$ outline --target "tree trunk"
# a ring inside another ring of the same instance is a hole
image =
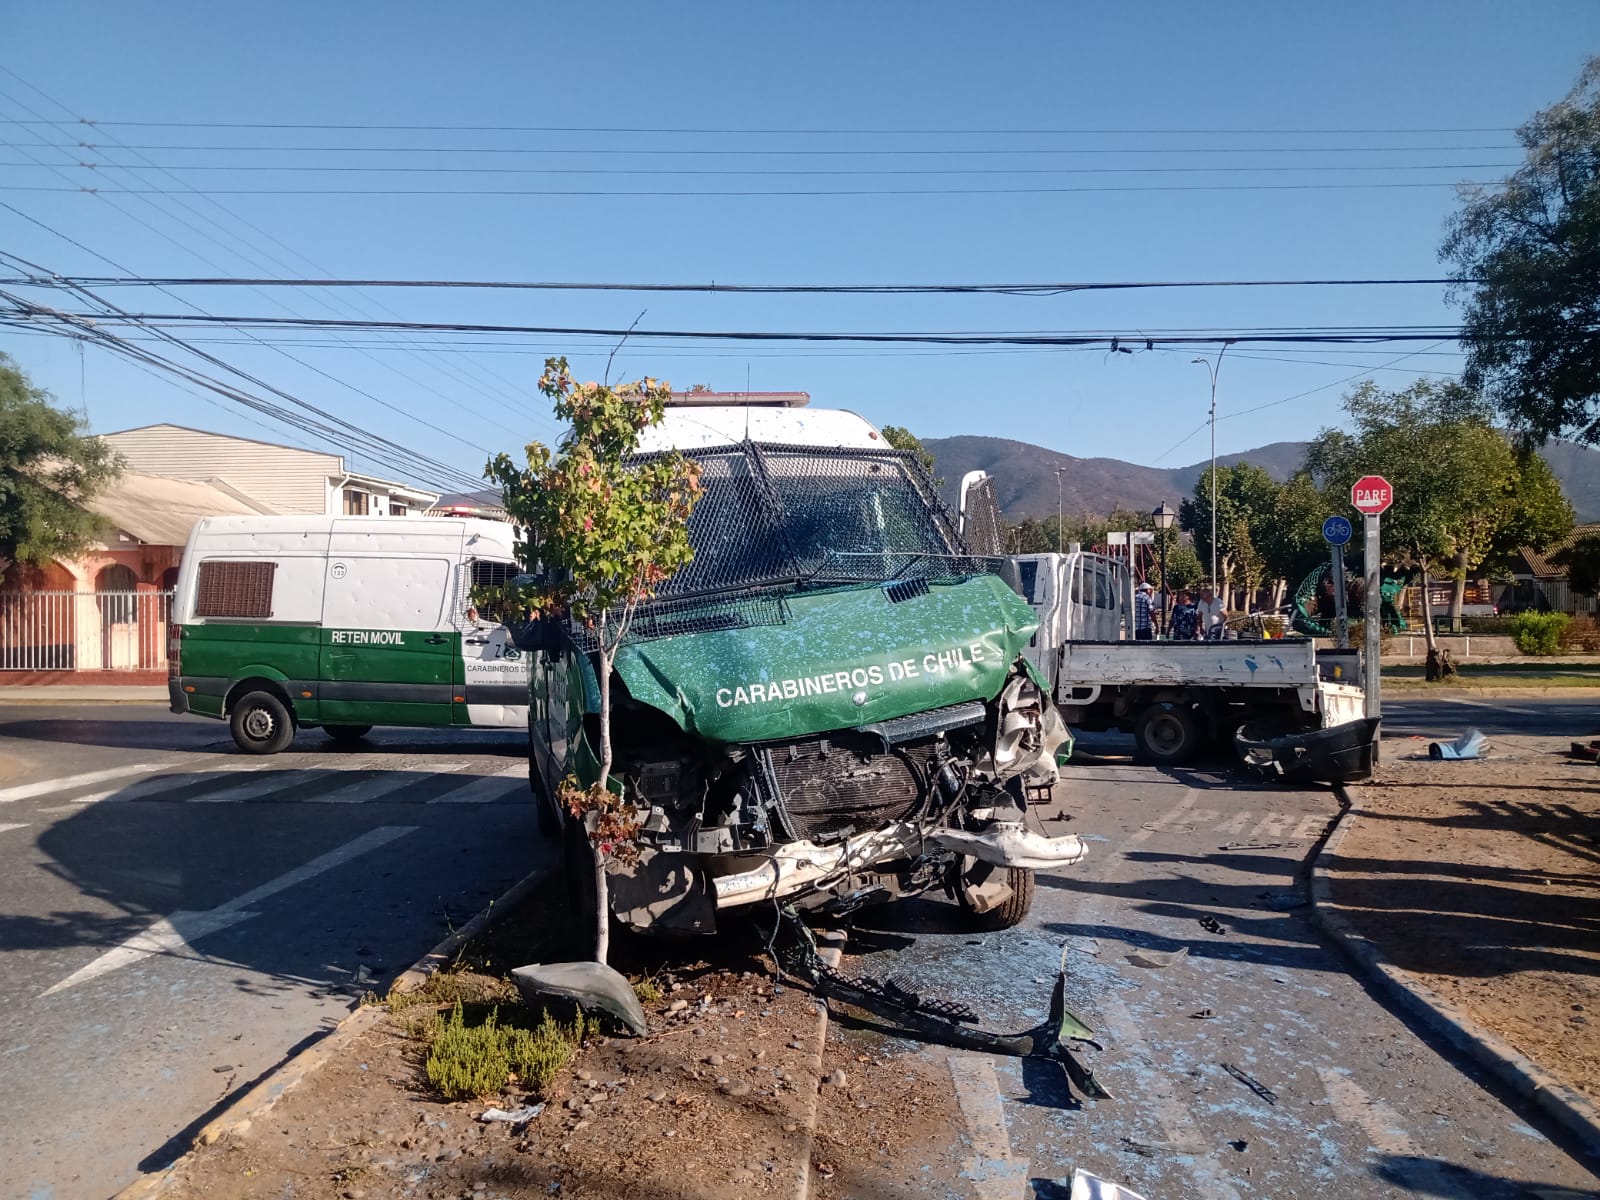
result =
[[[1466,586],[1466,574],[1468,563],[1465,549],[1458,553],[1455,564],[1457,574],[1452,599],[1450,616],[1452,633],[1462,633],[1462,617]]]
[[[610,720],[611,714],[611,698],[610,679],[615,647],[607,648],[605,620],[602,614],[600,625],[601,642],[599,652],[600,734],[598,787],[604,789],[607,785],[613,760]],[[595,961],[605,965],[609,950],[609,891],[605,857],[598,846],[592,846],[594,859],[596,907]]]
[[[1437,651],[1434,628],[1429,572],[1425,565],[1421,571],[1422,606],[1425,640],[1429,656],[1434,656]],[[1381,619],[1381,614],[1368,614],[1367,619]]]

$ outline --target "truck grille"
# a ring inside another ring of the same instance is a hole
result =
[[[779,812],[789,833],[796,838],[824,842],[875,829],[913,815],[923,798],[924,790],[918,772],[925,778],[933,741],[898,748],[919,768],[917,773],[898,754],[885,754],[881,739],[850,731],[768,745],[765,750],[776,789]]]

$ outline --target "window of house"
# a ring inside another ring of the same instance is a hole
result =
[[[391,499],[389,506],[389,514],[392,516],[398,516],[402,517],[408,515],[409,509],[406,504]]]
[[[370,495],[362,490],[348,488],[343,491],[344,515],[369,515]]]
[[[212,560],[201,563],[198,572],[195,614],[201,617],[268,618],[272,617],[272,590],[277,563],[270,561],[233,562]]]

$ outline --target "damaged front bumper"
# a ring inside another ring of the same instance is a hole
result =
[[[996,824],[979,833],[948,829],[925,830],[905,822],[829,845],[805,841],[784,844],[737,865],[731,873],[712,876],[718,909],[789,898],[805,891],[824,891],[855,874],[866,874],[898,861],[922,858],[932,849],[969,856],[997,866],[1047,870],[1071,866],[1082,860],[1088,848],[1076,834],[1050,838],[1025,829],[1018,823]]]

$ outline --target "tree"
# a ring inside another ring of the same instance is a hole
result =
[[[1260,548],[1270,540],[1269,528],[1277,519],[1277,505],[1280,488],[1264,468],[1243,461],[1231,467],[1216,468],[1217,555],[1220,591],[1231,608],[1230,592],[1236,584],[1253,592],[1265,576],[1267,562]],[[1203,564],[1211,561],[1211,537],[1212,475],[1209,467],[1196,482],[1193,496],[1180,502],[1179,526],[1193,537],[1196,553]]]
[[[919,438],[904,427],[887,425],[882,428],[881,432],[886,442],[894,449],[911,453],[915,459],[933,480],[935,486],[942,486],[944,479],[934,475],[936,464],[934,456]]]
[[[81,554],[103,527],[103,521],[84,507],[84,503],[114,481],[121,469],[120,459],[106,441],[87,435],[83,419],[54,407],[49,392],[33,386],[8,356],[0,353],[0,578],[13,563],[41,566],[55,559]]]
[[[555,453],[537,441],[525,446],[526,468],[502,452],[489,462],[484,474],[501,485],[508,515],[525,533],[517,552],[536,579],[517,596],[534,617],[574,619],[593,641],[599,695],[598,776],[587,788],[571,775],[562,783],[558,798],[571,817],[585,826],[594,849],[598,922],[595,959],[603,964],[608,953],[609,910],[606,862],[632,858],[638,826],[633,810],[612,791],[611,678],[613,663],[638,606],[693,558],[686,523],[700,493],[699,466],[675,451],[633,463],[641,431],[661,420],[671,391],[669,384],[648,378],[617,387],[572,381],[565,358],[548,358],[538,388],[553,401],[556,418],[573,426]]]
[[[1458,285],[1455,294],[1465,299],[1462,343],[1468,356],[1463,383],[1486,393],[1524,440],[1539,441],[1565,433],[1590,444],[1600,440],[1600,59],[1591,57],[1568,96],[1537,114],[1517,131],[1527,160],[1498,190],[1467,189],[1462,210],[1449,225],[1439,256],[1454,265]]]
[[[1431,654],[1436,654],[1429,577],[1447,575],[1459,580],[1451,618],[1458,625],[1465,576],[1485,562],[1507,531],[1553,537],[1549,522],[1559,517],[1562,528],[1570,528],[1570,508],[1550,504],[1547,481],[1491,422],[1492,410],[1482,397],[1458,383],[1421,381],[1397,392],[1385,392],[1368,380],[1346,398],[1344,407],[1352,419],[1353,431],[1324,429],[1307,450],[1307,468],[1327,496],[1347,496],[1350,485],[1364,473],[1383,474],[1395,488],[1395,504],[1381,519],[1386,556],[1421,571],[1425,633]],[[1533,502],[1525,505],[1519,495],[1524,470],[1529,472]]]
[[[1551,561],[1567,569],[1569,585],[1572,591],[1582,594],[1593,595],[1600,593],[1600,535],[1590,535],[1580,539],[1553,555]]]

